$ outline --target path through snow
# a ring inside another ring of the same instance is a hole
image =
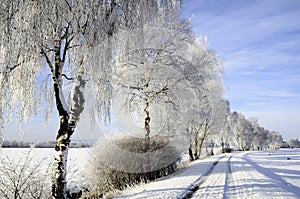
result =
[[[300,198],[300,149],[294,150],[261,151],[255,152],[242,152],[216,156],[194,162],[182,171],[165,178],[158,181],[136,187],[126,191],[123,195],[116,198],[134,198],[138,199],[145,198],[209,198],[213,199],[250,198],[256,199],[271,198],[289,198],[293,199]]]

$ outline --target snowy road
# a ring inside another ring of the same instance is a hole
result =
[[[295,178],[300,179],[300,168],[299,155],[298,158],[298,168],[291,169],[288,163],[292,163],[292,161],[286,159],[282,161],[276,160],[277,166],[273,163],[276,161],[271,161],[273,157],[277,157],[269,153],[249,153],[244,154],[240,154],[233,156],[230,164],[231,168],[231,173],[229,176],[229,183],[228,189],[226,194],[226,198],[300,198],[300,184],[295,182],[289,183],[286,178],[288,173],[293,173]],[[285,162],[287,163],[285,168],[283,167],[281,175],[275,172],[279,169],[276,167]],[[265,159],[256,159],[260,154]],[[264,164],[262,160],[266,161]]]
[[[127,191],[122,195],[116,198],[211,198],[215,199],[218,198],[222,199],[233,198],[251,198],[255,199],[272,198],[300,198],[300,149],[296,150],[286,150],[255,152],[247,152],[235,153],[217,156],[195,162],[179,173],[174,174],[164,179],[151,183],[142,185]]]

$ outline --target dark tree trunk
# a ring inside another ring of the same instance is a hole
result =
[[[149,107],[149,103],[146,99],[144,110],[145,116],[145,125],[144,123],[145,134],[144,141],[145,151],[146,153],[150,146],[150,116]]]
[[[207,136],[208,130],[209,129],[208,126],[208,120],[206,117],[205,122],[205,123],[203,135],[200,140],[199,147],[199,154],[198,159],[200,156],[202,151],[202,147],[205,140]]]
[[[188,152],[189,150],[189,159],[190,161],[194,161],[195,160],[193,154],[191,147],[190,146]]]
[[[198,133],[199,135],[198,131],[195,135],[194,142],[194,159],[197,160],[198,158],[198,144],[199,142]]]
[[[223,153],[227,152],[225,150],[225,145],[224,140],[225,139],[221,138],[221,143],[222,149],[222,153]]]

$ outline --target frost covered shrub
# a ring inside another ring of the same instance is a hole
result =
[[[117,190],[121,190],[129,186],[142,182],[147,182],[174,172],[176,168],[176,162],[180,159],[180,154],[176,147],[171,145],[168,139],[160,137],[151,138],[149,146],[145,151],[145,146],[144,139],[133,137],[114,137],[102,141],[96,144],[92,150],[89,159],[87,167],[87,177],[90,188],[90,192],[94,197],[99,196],[106,192]]]
[[[26,198],[36,199],[45,198],[50,198],[51,184],[51,179],[49,173],[49,162],[45,158],[41,160],[34,163],[32,153],[31,155],[32,148],[30,148],[26,154],[16,162],[7,156],[1,157],[0,164],[0,198],[5,198],[9,199],[13,198],[17,199]],[[45,162],[46,164],[47,169],[45,171]]]

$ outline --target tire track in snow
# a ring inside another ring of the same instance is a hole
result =
[[[228,184],[229,182],[230,172],[231,168],[230,167],[230,161],[232,154],[228,155],[227,154],[225,159],[220,160],[218,164],[214,167],[213,171],[207,176],[197,191],[194,193],[192,198],[201,198],[214,199],[219,198],[217,199],[222,199],[226,198],[226,193],[229,188]]]
[[[285,180],[280,176],[271,171],[273,170],[261,166],[255,162],[251,160],[251,158],[247,155],[249,154],[245,154],[243,158],[246,162],[258,171],[258,172],[272,180],[275,183],[280,187],[291,193],[293,193],[297,198],[299,197],[300,199],[300,188],[290,183]]]
[[[227,194],[229,189],[229,181],[230,181],[229,179],[232,172],[231,167],[231,162],[230,162],[233,155],[234,154],[231,154],[227,161],[227,169],[228,173],[227,171],[226,174],[225,183],[223,191],[223,197],[221,198],[225,199],[227,198]]]
[[[300,191],[299,187],[297,187],[291,184],[287,184],[279,175],[279,177],[275,174],[268,168],[261,167],[259,164],[259,161],[249,159],[248,153],[240,153],[233,156],[234,160],[231,161],[231,166],[232,172],[230,176],[229,181],[230,189],[228,189],[225,198],[247,198],[251,199],[264,198],[285,198],[294,199],[299,198]]]
[[[194,181],[191,185],[179,198],[183,199],[187,199],[192,198],[194,194],[198,191],[202,184],[207,180],[209,176],[213,171],[216,166],[220,161],[222,159],[227,156],[223,155],[225,156],[222,156],[212,163],[211,167],[202,175]]]

